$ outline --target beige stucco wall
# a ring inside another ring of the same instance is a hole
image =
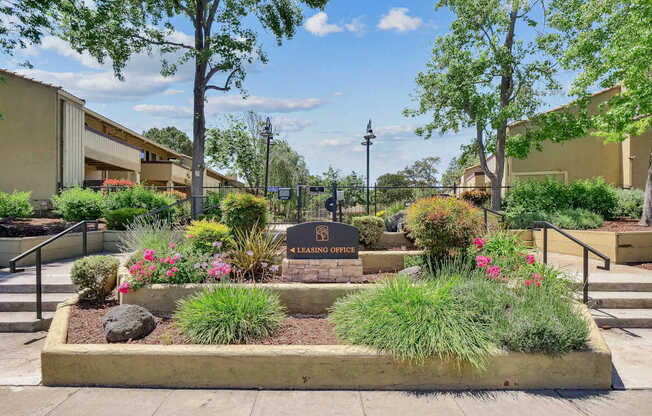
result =
[[[650,161],[650,156],[652,152],[652,129],[645,131],[642,135],[632,137],[629,144],[631,151],[629,156],[629,160],[631,173],[631,183],[632,187],[640,189],[645,189],[645,185]]]
[[[0,86],[0,112],[5,120],[0,121],[0,147],[2,151],[2,163],[0,163],[0,190],[7,192],[15,190],[32,191],[32,199],[35,203],[39,200],[47,200],[56,192],[58,177],[58,161],[59,111],[59,102],[57,90],[3,72],[8,84]]]
[[[82,185],[84,180],[84,160],[85,156],[84,139],[84,117],[83,106],[78,104],[67,101],[62,101],[62,148],[62,185],[68,187]]]

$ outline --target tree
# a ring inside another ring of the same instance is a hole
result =
[[[303,20],[302,4],[315,8],[323,8],[328,0],[98,0],[91,2],[80,0],[68,0],[59,18],[63,24],[63,35],[78,52],[87,51],[101,63],[108,58],[112,61],[114,72],[121,79],[125,65],[132,55],[142,52],[152,53],[153,48],[158,48],[162,56],[162,75],[169,76],[175,74],[181,65],[192,60],[194,64],[193,109],[193,154],[192,195],[203,194],[203,181],[206,125],[205,114],[206,92],[212,90],[226,92],[234,86],[241,89],[246,75],[246,65],[258,60],[265,63],[267,58],[260,45],[257,32],[261,28],[272,33],[279,45],[286,39],[292,38]],[[183,22],[191,24],[194,30],[191,40],[175,29]],[[221,83],[214,82],[213,78],[219,74],[224,77]],[[194,204],[193,212],[198,213],[200,209]]]
[[[237,172],[239,176],[243,177],[249,187],[258,188],[263,186],[265,163],[266,142],[261,133],[264,123],[263,118],[254,112],[249,112],[241,116],[230,115],[226,116],[226,127],[210,129],[207,133],[207,154],[211,163],[220,168],[227,168]]]
[[[161,129],[155,128],[151,128],[143,133],[144,136],[177,152],[186,155],[192,155],[192,143],[188,137],[184,132],[173,126],[169,126]]]
[[[562,65],[566,69],[580,72],[572,83],[571,94],[575,97],[574,101],[560,111],[541,114],[531,119],[533,128],[515,140],[510,151],[520,157],[545,140],[561,142],[591,135],[605,138],[605,142],[617,142],[641,134],[652,127],[652,30],[652,3],[648,0],[555,0],[551,9],[550,23],[562,33],[555,43],[553,50],[559,51]],[[589,90],[597,85],[607,88],[620,83],[623,91],[603,104],[596,113],[591,113],[586,109],[590,99]],[[640,220],[641,225],[652,226],[652,163],[647,176],[643,214]]]
[[[413,197],[413,190],[409,188],[410,183],[407,177],[400,173],[388,173],[378,177],[376,183],[376,192],[378,196],[378,202],[389,204],[396,202],[407,201],[411,200]]]
[[[436,167],[440,162],[440,158],[432,156],[414,162],[413,164],[398,172],[398,174],[403,175],[408,181],[409,185],[416,186],[435,186],[439,183],[437,176],[438,171]]]
[[[507,128],[509,122],[533,115],[541,103],[541,98],[549,91],[560,89],[554,77],[556,68],[549,56],[551,38],[555,36],[533,18],[538,13],[534,8],[540,4],[545,7],[545,1],[535,2],[520,0],[501,1],[495,0],[441,0],[436,3],[436,8],[448,7],[455,17],[450,32],[437,38],[433,51],[433,57],[426,70],[416,76],[418,108],[404,111],[407,116],[418,116],[432,113],[433,120],[415,132],[429,139],[435,131],[443,134],[449,131],[458,131],[462,128],[473,128],[481,166],[491,183],[491,208],[500,210],[501,200],[501,187],[504,175]],[[486,162],[491,151],[495,155],[496,165],[492,171]]]
[[[452,158],[446,170],[442,175],[441,181],[443,186],[452,186],[462,175],[467,168],[479,163],[479,159],[477,155],[477,149],[476,142],[474,141],[467,145],[461,145],[460,149],[462,153],[458,156]]]

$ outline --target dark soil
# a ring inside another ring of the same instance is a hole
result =
[[[53,235],[58,233],[75,224],[75,223],[65,221],[61,219],[53,218],[4,218],[0,220],[0,237],[23,237],[36,236]],[[103,229],[105,224],[99,224],[99,229]],[[89,230],[94,230],[94,226],[89,226]]]
[[[628,265],[644,269],[648,270],[652,270],[652,263],[629,263]]]
[[[252,342],[249,344],[282,345],[333,345],[339,343],[327,319],[323,316],[310,316],[297,315],[290,316],[283,320],[281,327],[273,337]],[[67,343],[72,344],[107,344],[106,339],[103,334],[102,319],[109,310],[118,305],[114,299],[99,307],[93,304],[80,304],[73,307],[69,322]],[[190,344],[180,334],[172,318],[168,316],[156,316],[157,326],[151,333],[144,338],[130,341],[129,343],[166,345],[173,344]]]
[[[652,227],[649,227],[638,225],[638,220],[631,219],[624,219],[616,221],[604,221],[603,225],[598,228],[592,230],[595,231],[612,231],[616,232],[639,231],[648,231],[652,232]]]

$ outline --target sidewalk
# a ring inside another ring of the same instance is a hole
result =
[[[201,416],[205,415],[234,416],[385,416],[403,415],[408,416],[432,415],[505,416],[513,415],[544,416],[552,415],[567,416],[647,415],[652,414],[652,390],[642,390],[599,392],[583,391],[488,392],[458,393],[453,392],[413,393],[409,392],[305,391],[202,390],[115,389],[83,388],[12,387],[0,389],[0,415],[23,416],[45,415],[50,416],[72,415],[99,416],[163,416],[182,415]]]

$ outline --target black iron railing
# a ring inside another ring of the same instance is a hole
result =
[[[599,269],[610,271],[610,258],[554,225],[545,221],[538,221],[534,223],[534,228],[543,228],[543,263],[547,265],[548,243],[548,229],[552,229],[579,245],[583,248],[583,293],[582,297],[583,303],[588,304],[589,280],[589,252],[590,252],[604,260],[604,266],[598,266]]]
[[[505,214],[487,207],[482,207],[484,216],[484,220],[485,228],[489,231],[488,214],[490,213],[498,217],[499,217],[499,222],[504,224],[505,220]]]
[[[82,253],[85,257],[88,253],[88,241],[87,234],[89,230],[87,224],[95,224],[95,231],[98,230],[98,222],[96,221],[82,221],[53,236],[32,248],[11,259],[9,263],[11,274],[25,269],[16,269],[16,262],[33,253],[35,253],[36,287],[36,312],[37,320],[42,320],[42,284],[41,280],[42,274],[42,249],[63,236],[80,228],[82,232]]]

